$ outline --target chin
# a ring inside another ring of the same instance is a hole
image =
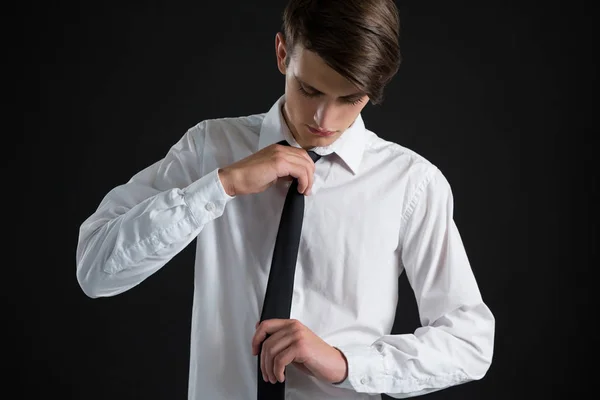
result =
[[[309,146],[314,147],[324,147],[329,145],[335,141],[338,137],[338,135],[331,137],[321,138],[323,137],[317,137],[313,135],[309,136],[311,137],[304,137],[304,142],[308,144]]]
[[[321,137],[317,135],[312,134],[306,125],[302,124],[303,125],[301,130],[297,131],[304,145],[300,144],[304,147],[325,147],[331,144],[337,140],[341,136],[340,132],[334,135],[329,137]]]
[[[317,136],[315,137],[318,141],[328,143],[332,143],[336,140],[342,135],[339,132],[329,137],[319,137]]]
[[[317,138],[316,142],[320,144],[317,146],[326,146],[331,144],[336,141],[339,137],[339,135],[334,135],[333,137],[323,138]]]

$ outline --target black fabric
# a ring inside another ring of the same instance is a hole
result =
[[[304,213],[305,195],[298,192],[298,180],[294,178],[289,188],[284,204],[275,245],[260,321],[276,318],[281,319],[289,319],[291,306],[294,278]],[[257,366],[258,370],[258,381],[257,400],[284,400],[285,388],[285,382],[278,382],[274,384],[264,381],[260,367],[262,347],[262,343],[259,349]],[[321,156],[311,151],[307,151],[315,163]],[[285,140],[278,143],[284,145],[289,145]]]

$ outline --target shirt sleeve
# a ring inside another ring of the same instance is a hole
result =
[[[80,226],[76,256],[76,273],[78,282],[85,294],[92,298],[114,296],[136,286],[163,266],[190,243],[200,232],[206,224],[221,216],[227,203],[234,198],[226,193],[219,178],[217,168],[204,174],[201,167],[205,133],[204,124],[201,123],[186,132],[178,142],[172,146],[164,158],[135,174],[129,181],[110,190],[102,200],[97,208]]]
[[[402,242],[402,262],[417,302],[421,325],[414,333],[383,336],[370,345],[338,346],[348,360],[348,378],[336,385],[359,392],[377,394],[384,393],[393,398],[407,398],[426,394],[484,377],[491,364],[493,353],[495,318],[483,301],[458,230],[453,218],[453,198],[449,184],[438,168],[433,167],[428,176],[416,191],[403,217],[405,226]]]

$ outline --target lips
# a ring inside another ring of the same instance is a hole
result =
[[[307,126],[311,133],[312,133],[319,136],[331,136],[335,134],[335,132],[333,131],[328,131],[318,130],[311,127],[307,125]]]

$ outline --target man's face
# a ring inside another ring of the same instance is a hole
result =
[[[329,145],[339,138],[343,133],[355,120],[369,100],[368,96],[363,94],[349,81],[326,64],[316,53],[306,50],[301,46],[297,46],[288,66],[284,66],[287,54],[282,35],[278,33],[276,39],[276,47],[278,68],[286,76],[285,95],[286,100],[284,106],[283,114],[289,128],[299,145],[306,149],[325,146]],[[327,131],[333,134],[322,133],[318,131]]]

